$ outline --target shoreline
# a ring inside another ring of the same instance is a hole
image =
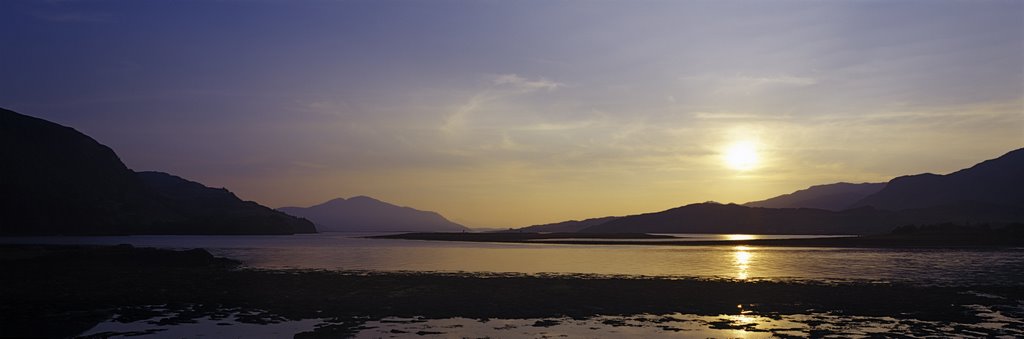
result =
[[[751,246],[774,247],[826,247],[849,248],[924,248],[945,249],[980,248],[1005,248],[1024,247],[1024,238],[1019,235],[1005,236],[1001,234],[973,233],[895,234],[811,238],[727,240],[668,240],[676,237],[642,233],[616,233],[612,234],[592,233],[405,233],[364,237],[372,239],[391,239],[439,241],[511,243],[577,245],[639,245],[662,246]]]
[[[200,249],[179,251],[113,246],[2,245],[0,249],[0,266],[6,272],[0,279],[4,288],[0,293],[0,335],[11,336],[72,337],[115,315],[124,320],[155,316],[147,306],[162,305],[184,312],[172,318],[182,322],[232,309],[261,310],[251,321],[263,321],[332,318],[345,325],[389,317],[422,317],[432,319],[460,317],[476,319],[502,318],[509,319],[566,317],[585,318],[607,315],[661,314],[678,313],[702,315],[737,314],[739,305],[748,314],[765,316],[835,312],[846,315],[879,316],[977,324],[985,319],[969,312],[964,305],[990,306],[1018,319],[1022,317],[1017,300],[1024,300],[1024,291],[1017,286],[1001,285],[946,287],[915,286],[904,284],[795,282],[789,281],[748,281],[637,277],[506,275],[462,273],[375,272],[245,269],[235,260],[217,258]]]

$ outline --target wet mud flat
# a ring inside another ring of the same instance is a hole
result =
[[[278,324],[318,318],[315,328],[296,333],[296,337],[372,336],[381,329],[441,336],[463,333],[430,325],[382,325],[400,318],[423,322],[463,319],[457,328],[468,329],[506,321],[510,329],[582,330],[601,331],[644,327],[667,331],[688,329],[687,324],[700,324],[701,328],[774,333],[757,322],[799,322],[788,332],[776,329],[779,335],[820,335],[843,333],[843,322],[869,322],[898,333],[1020,336],[1024,328],[1024,289],[1020,284],[975,286],[917,286],[883,283],[837,283],[782,281],[745,281],[575,275],[554,275],[403,273],[248,269],[231,260],[214,257],[203,250],[175,251],[132,247],[42,246],[0,246],[0,286],[0,336],[66,337],[79,335],[104,322],[130,323],[144,321],[173,325],[226,319],[245,324]]]
[[[163,320],[177,316],[171,313],[145,320],[126,323],[118,320],[109,320],[84,333],[81,337],[98,338],[155,334],[162,337],[185,338],[193,337],[298,338],[350,337],[361,338],[400,338],[417,337],[440,338],[591,338],[614,337],[645,338],[795,338],[818,337],[1021,337],[1023,333],[1019,320],[995,319],[1000,317],[993,311],[991,320],[977,323],[963,323],[902,318],[855,316],[827,313],[776,315],[724,314],[713,316],[675,313],[669,314],[606,315],[581,318],[564,317],[511,319],[505,318],[488,318],[476,319],[459,317],[436,319],[421,317],[404,318],[390,317],[379,319],[344,319],[330,318],[274,321],[265,323],[246,323],[227,317],[211,316],[177,324],[160,324]]]

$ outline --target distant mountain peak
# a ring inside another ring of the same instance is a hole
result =
[[[315,208],[321,206],[339,206],[355,204],[383,204],[392,205],[377,199],[367,196],[363,195],[359,195],[348,198],[339,197],[326,201],[326,202],[309,207],[310,208]]]
[[[399,206],[367,196],[359,195],[347,199],[341,198],[332,199],[324,203],[308,207],[281,207],[280,211],[293,215],[304,217],[314,222],[320,231],[374,231],[381,232],[404,231],[439,232],[457,232],[468,231],[466,227],[450,221],[436,212],[430,211],[423,211],[408,207]]]
[[[345,198],[339,197],[327,201],[322,204],[327,204],[344,203],[347,199]]]

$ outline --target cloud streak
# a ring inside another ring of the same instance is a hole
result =
[[[493,77],[492,84],[499,87],[507,87],[516,89],[525,92],[530,92],[542,90],[550,92],[565,86],[564,84],[542,78],[532,80],[525,78],[513,73],[508,74],[501,74]]]

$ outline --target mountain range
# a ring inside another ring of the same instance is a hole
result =
[[[1024,209],[974,203],[966,203],[896,211],[880,210],[870,206],[838,211],[804,208],[771,208],[749,207],[735,204],[697,203],[659,212],[627,216],[579,230],[584,233],[728,233],[751,234],[872,234],[887,233],[900,226],[914,224],[956,223],[960,224],[977,223],[1003,224],[1024,221]]]
[[[436,212],[419,210],[408,207],[398,206],[365,196],[358,196],[347,199],[338,198],[310,207],[284,207],[277,209],[285,213],[305,218],[313,221],[319,231],[326,232],[352,232],[363,231],[386,232],[459,232],[470,231],[466,227],[448,220]]]
[[[210,188],[181,178],[158,172],[137,173],[127,168],[113,150],[75,129],[0,108],[0,156],[3,160],[0,172],[0,213],[5,218],[0,225],[0,235],[96,235],[119,234],[280,234],[313,233],[315,229],[312,223],[238,198],[226,190]]]
[[[898,177],[888,182],[882,190],[866,197],[856,203],[851,207],[872,206],[880,209],[897,210],[966,203],[975,203],[1024,208],[1024,148],[1009,152],[998,158],[985,161],[968,168],[945,175],[938,175],[929,173]]]
[[[283,213],[251,201],[244,201],[225,188],[213,188],[169,174],[161,172],[148,171],[136,173],[145,186],[161,196],[167,202],[166,206],[176,213],[185,217],[191,222],[209,226],[204,231],[184,224],[174,224],[165,226],[159,233],[168,234],[182,233],[197,234],[205,233],[220,234],[274,234],[315,233],[316,229],[310,221]]]
[[[324,231],[379,231],[462,232],[468,229],[436,213],[397,206],[364,196],[332,200],[312,207],[287,207],[275,210],[250,201],[243,201],[225,188],[213,188],[163,172],[135,172],[125,166],[113,150],[75,129],[0,108],[0,158],[5,159],[0,169],[0,211],[5,219],[0,225],[0,235],[203,234],[288,234],[317,232],[314,223]],[[515,231],[542,232],[775,233],[798,234],[865,234],[886,232],[897,226],[944,222],[1005,224],[1024,221],[1024,149],[1019,149],[944,176],[930,173],[898,177],[885,183],[840,183],[815,186],[781,196],[742,205],[710,203],[692,204],[659,212],[619,217],[608,217],[530,226]]]
[[[692,204],[658,212],[612,218],[579,228],[576,232],[593,233],[629,233],[642,232],[665,233],[744,233],[767,234],[866,234],[885,233],[896,227],[911,224],[958,223],[980,223],[1001,224],[1024,222],[1024,149],[1016,149],[999,157],[947,175],[925,174],[898,177],[885,183],[866,183],[860,184],[840,183],[815,186],[769,199],[747,203],[743,205],[711,203]],[[518,229],[522,231],[546,231],[545,226],[565,233],[582,224],[578,220],[560,223],[532,226]]]
[[[610,216],[608,217],[591,218],[583,220],[573,220],[553,223],[534,225],[500,232],[536,232],[553,233],[574,232],[578,232],[590,227],[606,223],[619,218],[614,216]]]
[[[885,187],[887,183],[848,183],[843,182],[830,184],[812,186],[808,188],[764,200],[749,202],[742,206],[773,208],[811,208],[838,211],[847,209],[868,196],[878,192]]]

